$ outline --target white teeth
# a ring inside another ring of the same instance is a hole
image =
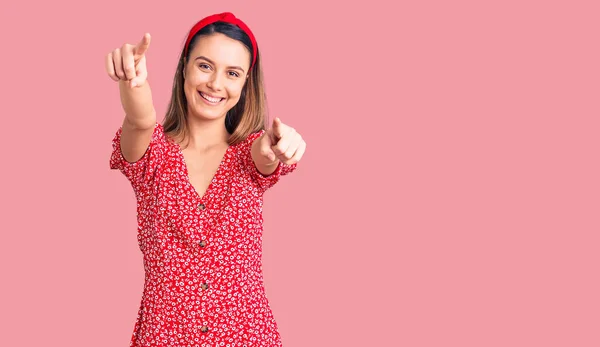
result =
[[[201,96],[207,100],[213,103],[218,103],[223,98],[214,98],[207,95],[201,92],[200,91]]]

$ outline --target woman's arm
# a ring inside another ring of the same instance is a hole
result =
[[[150,143],[156,121],[156,113],[153,103],[151,90],[147,80],[147,74],[145,54],[150,44],[150,34],[145,34],[143,40],[136,45],[126,44],[108,54],[106,58],[106,66],[109,76],[114,80],[119,82],[120,98],[125,114],[122,126],[121,149],[123,156],[128,162],[134,162],[140,159],[146,151]]]

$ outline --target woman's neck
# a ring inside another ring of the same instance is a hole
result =
[[[194,118],[189,116],[188,120],[189,138],[187,142],[187,147],[202,151],[221,146],[227,145],[230,135],[227,131],[223,119],[207,120]]]

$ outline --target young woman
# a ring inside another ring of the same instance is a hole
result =
[[[138,45],[126,44],[106,56],[107,73],[119,86],[125,117],[113,140],[110,167],[121,171],[131,183],[137,200],[138,244],[144,256],[145,284],[130,346],[281,346],[281,338],[265,292],[262,271],[262,205],[264,192],[278,182],[282,176],[294,171],[306,148],[304,140],[293,128],[276,119],[266,127],[266,109],[259,49],[251,30],[232,13],[220,13],[203,18],[191,28],[178,62],[169,108],[162,125],[157,122],[147,75],[145,54],[151,41],[147,33]]]

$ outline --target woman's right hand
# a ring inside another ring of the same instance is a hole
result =
[[[147,79],[147,74],[145,54],[150,44],[150,34],[146,33],[141,41],[137,45],[125,44],[121,47],[114,50],[106,56],[106,69],[109,77],[115,81],[128,81],[130,87],[139,87],[145,84]]]

